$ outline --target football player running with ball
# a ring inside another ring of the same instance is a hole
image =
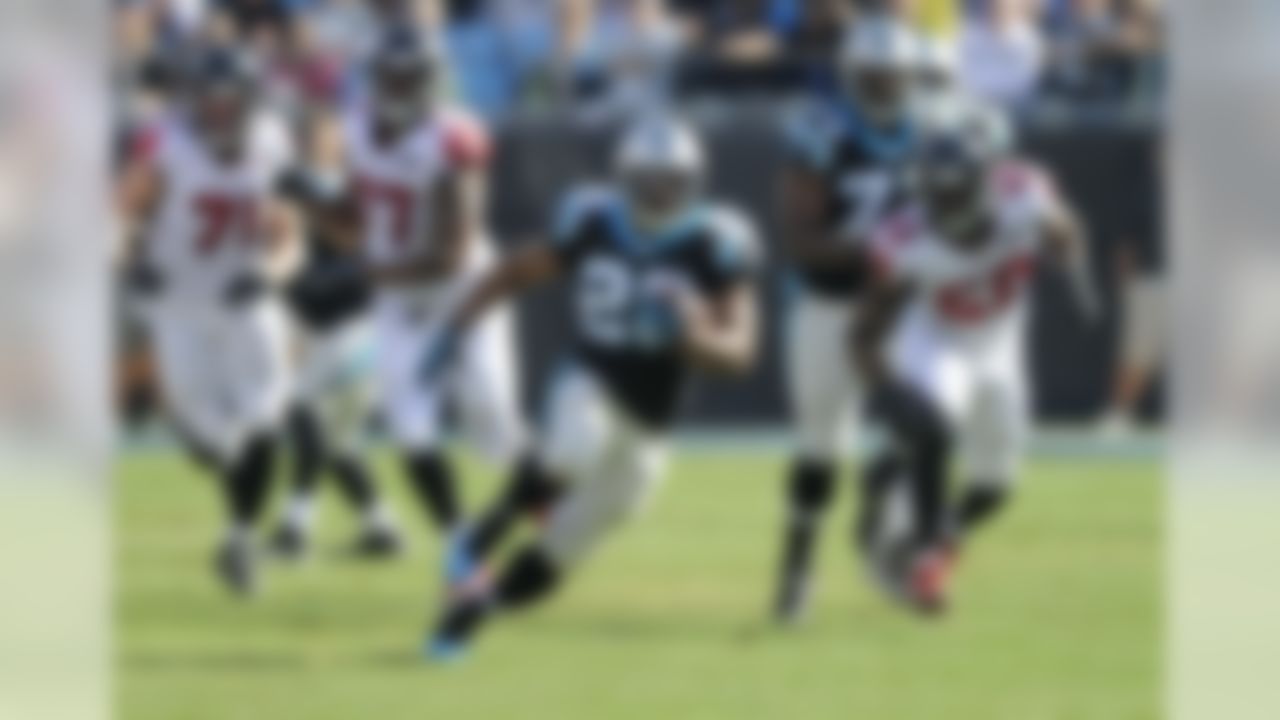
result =
[[[877,270],[853,333],[855,362],[868,392],[873,419],[887,429],[890,445],[869,467],[862,538],[872,568],[894,593],[920,612],[938,612],[946,607],[948,582],[961,541],[1004,507],[1017,472],[1029,421],[1024,351],[1030,287],[1038,261],[1045,258],[1065,271],[1082,312],[1092,320],[1098,313],[1097,297],[1089,277],[1085,245],[1077,221],[1042,169],[1010,156],[994,138],[993,119],[960,105],[940,109],[922,135],[917,164],[918,201],[887,219],[872,236],[871,251]],[[947,471],[955,448],[966,480],[954,501],[948,495]],[[896,500],[906,505],[906,534],[895,538],[886,526]]]
[[[667,114],[644,118],[626,132],[616,157],[616,184],[570,191],[561,210],[552,241],[520,249],[491,273],[462,305],[451,332],[454,340],[436,345],[428,354],[424,374],[435,378],[448,363],[452,346],[492,307],[521,292],[559,279],[571,287],[574,348],[551,390],[537,458],[544,471],[567,485],[536,538],[517,552],[491,582],[481,570],[476,580],[460,587],[439,620],[426,650],[433,660],[450,660],[463,652],[482,625],[497,613],[523,608],[546,598],[610,531],[644,504],[663,476],[667,435],[692,370],[742,374],[754,364],[758,331],[755,279],[761,261],[754,231],[747,219],[734,209],[702,199],[704,164],[700,140],[690,127]]]

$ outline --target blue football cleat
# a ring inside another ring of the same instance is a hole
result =
[[[479,564],[469,551],[470,537],[470,529],[463,527],[450,534],[445,543],[444,550],[443,566],[446,586],[451,590],[455,590],[461,587],[475,575],[479,568]]]
[[[435,637],[429,641],[424,651],[425,658],[430,663],[442,665],[454,664],[463,660],[467,653],[467,647],[465,643],[441,637]]]

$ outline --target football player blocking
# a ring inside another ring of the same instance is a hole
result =
[[[296,273],[315,249],[303,247],[299,208],[280,191],[280,180],[297,161],[287,127],[261,106],[257,68],[241,54],[216,47],[199,54],[188,71],[177,108],[140,134],[120,181],[119,204],[132,245],[124,252],[131,303],[151,328],[170,414],[197,461],[222,478],[231,523],[216,566],[233,590],[246,593],[255,587],[252,529],[261,515],[288,405],[296,407],[290,424],[295,440],[297,490],[280,537],[286,550],[300,551],[310,524],[311,494],[320,471],[331,468],[348,498],[366,517],[361,546],[370,551],[392,551],[398,542],[361,454],[359,437],[367,411],[367,383],[349,368],[367,349],[358,321],[362,304],[301,297],[292,290]],[[301,366],[293,368],[288,351],[295,318],[306,326]]]
[[[638,123],[625,134],[615,159],[616,183],[570,191],[550,240],[517,250],[487,276],[465,300],[450,327],[429,354],[424,372],[429,381],[449,378],[460,345],[494,306],[524,290],[557,280],[570,284],[574,343],[550,393],[546,420],[527,469],[482,523],[490,536],[477,545],[467,532],[454,546],[448,564],[454,591],[426,647],[431,658],[448,661],[464,651],[476,632],[496,613],[522,608],[547,597],[608,533],[644,504],[661,480],[665,464],[666,438],[690,373],[699,369],[722,373],[745,372],[754,362],[758,333],[755,281],[760,256],[753,228],[736,209],[700,198],[704,164],[700,142],[692,130],[673,117],[656,115]],[[545,507],[545,494],[528,492],[524,484],[532,474],[561,483],[563,488],[534,540],[517,551],[492,579],[480,568],[479,559],[525,503],[528,510]]]
[[[234,590],[252,591],[255,579],[251,533],[265,506],[281,423],[289,397],[286,311],[270,289],[284,280],[298,261],[301,225],[296,210],[275,193],[275,181],[293,159],[287,130],[256,103],[255,71],[240,55],[216,50],[202,54],[195,63],[179,109],[141,134],[120,182],[118,202],[130,242],[124,257],[139,309],[150,326],[169,410],[199,460],[221,478],[230,526],[216,558],[218,571]]]

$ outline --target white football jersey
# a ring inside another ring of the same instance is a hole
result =
[[[263,256],[261,209],[274,191],[279,178],[293,160],[293,150],[287,127],[279,117],[263,113],[252,119],[248,148],[242,160],[230,163],[219,160],[206,148],[187,119],[176,114],[161,120],[140,135],[134,150],[143,161],[153,163],[161,175],[162,193],[158,208],[148,227],[144,252],[166,279],[166,296],[199,299],[214,297],[223,292],[231,279],[260,263]]]
[[[432,119],[388,144],[381,144],[375,136],[373,119],[368,112],[354,111],[346,118],[345,133],[348,168],[359,199],[362,229],[362,251],[367,260],[378,264],[393,264],[421,256],[429,250],[429,194],[435,182],[445,173],[458,168],[480,166],[487,164],[490,153],[490,141],[482,123],[462,111],[447,107],[435,114]],[[487,248],[473,246],[472,256],[463,265],[473,268]]]
[[[909,312],[919,314],[940,331],[956,335],[987,336],[1021,329],[1026,313],[1028,290],[1042,242],[1044,224],[1055,203],[1053,186],[1037,168],[1024,163],[1010,161],[993,168],[990,179],[996,221],[987,242],[973,249],[963,249],[946,240],[928,223],[922,208],[914,206],[889,218],[879,228],[871,240],[873,254],[881,271],[915,286],[914,306]]]

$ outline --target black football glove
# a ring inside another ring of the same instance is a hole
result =
[[[227,284],[224,290],[223,300],[230,307],[236,308],[248,305],[265,296],[270,290],[269,284],[259,273],[252,271],[245,271],[232,278]]]
[[[122,276],[123,285],[129,293],[145,298],[153,298],[162,295],[165,288],[165,280],[163,275],[156,267],[146,260],[136,260],[128,265],[124,270]]]

